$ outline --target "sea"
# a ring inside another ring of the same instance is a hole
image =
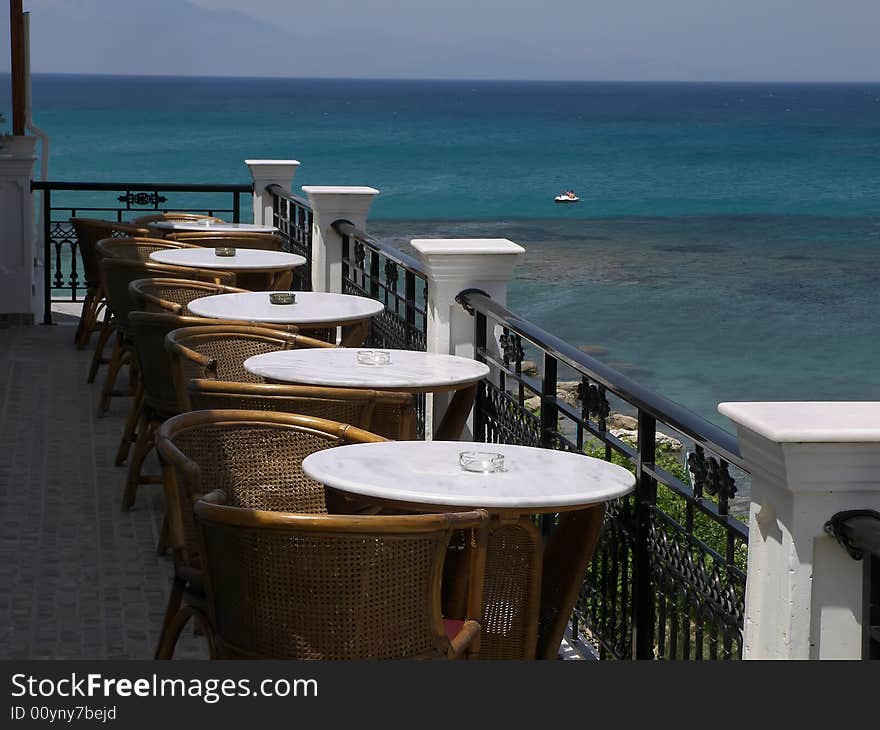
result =
[[[296,158],[302,162],[294,184],[368,184],[381,190],[368,219],[370,232],[405,247],[413,237],[506,237],[527,248],[509,291],[509,308],[539,325],[716,423],[731,427],[717,412],[717,403],[730,400],[880,400],[878,313],[880,306],[880,84],[512,82],[191,78],[36,75],[33,80],[34,119],[51,137],[50,179],[80,181],[249,182],[244,158]],[[555,194],[573,188],[582,202],[566,206],[553,203]],[[0,76],[0,112],[9,109],[8,86]]]

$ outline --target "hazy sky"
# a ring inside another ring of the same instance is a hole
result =
[[[880,0],[554,0],[542,3],[526,0],[248,0],[24,0],[32,15],[32,69],[47,72],[442,78],[702,80],[751,80],[880,81]],[[4,2],[0,7],[3,47],[8,46],[8,19]],[[0,70],[9,70],[8,50],[4,49]]]

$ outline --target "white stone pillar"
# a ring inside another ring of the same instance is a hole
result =
[[[862,590],[862,563],[851,558],[822,527],[838,511],[850,509],[880,509],[880,402],[782,402],[778,403],[720,403],[718,411],[736,423],[741,453],[752,473],[749,549],[746,601],[744,659],[855,659],[861,656]]]
[[[318,291],[340,293],[342,288],[342,238],[331,227],[336,220],[347,220],[361,229],[365,229],[367,215],[374,197],[379,194],[379,190],[371,187],[355,186],[303,186],[302,190],[306,193],[313,211],[312,244],[312,289]]]
[[[474,319],[454,299],[464,289],[475,288],[484,291],[496,302],[506,306],[508,285],[515,265],[526,249],[508,239],[417,239],[410,242],[424,263],[428,277],[427,328],[427,351],[471,358],[475,357],[474,334]],[[433,433],[435,423],[439,424],[449,402],[450,395],[438,394],[427,399],[426,434]],[[464,440],[471,438],[470,425],[462,436]]]
[[[35,276],[36,233],[33,200],[31,186],[37,137],[16,136],[0,138],[0,319],[15,322],[32,323],[41,307],[36,295]]]
[[[273,214],[272,195],[266,192],[266,187],[275,184],[279,185],[291,192],[292,181],[301,162],[294,160],[244,160],[251,174],[254,183],[253,200],[253,223],[261,225],[271,225],[273,221]]]

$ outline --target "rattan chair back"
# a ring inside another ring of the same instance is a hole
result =
[[[183,402],[191,409],[240,409],[295,413],[314,416],[352,424],[387,438],[396,440],[413,438],[415,430],[415,396],[406,393],[346,388],[320,387],[252,382],[224,382],[220,379],[198,379],[190,379],[186,386],[188,401]]]
[[[104,256],[100,261],[101,272],[108,303],[114,315],[116,323],[124,334],[128,331],[128,314],[135,309],[128,286],[133,281],[150,277],[163,278],[206,279],[210,281],[217,279],[234,284],[235,275],[231,272],[222,272],[144,262],[123,258],[113,258]]]
[[[181,212],[169,211],[144,215],[132,220],[133,224],[144,227],[151,223],[158,221],[195,221],[208,220],[216,222],[226,222],[221,219],[216,217],[200,214]]]
[[[96,250],[97,242],[125,234],[125,236],[148,236],[149,230],[128,224],[108,220],[72,217],[70,221],[76,235],[76,245],[81,257],[87,286],[97,286],[100,282],[99,256]]]
[[[451,659],[452,652],[440,611],[440,583],[446,547],[454,529],[480,529],[488,518],[486,512],[405,516],[354,516],[285,514],[243,508],[223,493],[214,493],[196,503],[195,512],[204,551],[207,606],[216,658],[315,659]]]
[[[283,236],[271,233],[251,232],[240,232],[230,233],[210,231],[182,232],[172,233],[166,236],[166,240],[181,242],[206,247],[230,247],[244,249],[253,249],[277,251],[281,251],[286,240]]]
[[[317,347],[333,347],[325,342],[287,331],[247,325],[226,326],[216,325],[210,327],[188,328],[170,333],[166,343],[171,359],[173,374],[178,386],[179,399],[183,410],[189,410],[187,386],[190,379],[199,378],[246,383],[263,383],[263,378],[250,373],[242,366],[245,360],[255,355],[291,349]],[[347,423],[354,422],[342,419]]]
[[[191,323],[202,324],[205,319],[184,317],[172,315],[133,311],[128,314],[129,327],[134,345],[142,385],[144,392],[144,402],[154,410],[164,414],[178,413],[178,403],[168,355],[164,345],[166,335],[173,330]]]
[[[87,286],[97,286],[100,282],[99,258],[96,249],[96,244],[103,239],[110,238],[113,234],[110,221],[106,221],[95,219],[74,218],[70,218],[77,240],[77,248],[81,257]]]
[[[232,503],[242,507],[265,510],[320,514],[327,513],[327,498],[323,485],[307,477],[301,469],[302,460],[313,452],[345,444],[384,441],[382,437],[339,422],[292,414],[237,410],[190,411],[169,419],[158,428],[156,440],[162,466],[169,531],[169,546],[174,548],[178,572],[193,574],[200,570],[199,547],[192,515],[192,505],[196,499],[214,490],[223,491]]]
[[[150,254],[161,250],[183,248],[193,248],[191,245],[178,242],[168,242],[163,239],[159,239],[148,237],[138,237],[112,238],[101,239],[95,246],[99,257],[124,258],[137,261],[146,262],[151,261]]]
[[[141,311],[162,312],[180,315],[189,315],[188,304],[198,298],[226,293],[239,293],[247,290],[206,281],[166,278],[137,279],[129,284],[129,288],[135,307]]]

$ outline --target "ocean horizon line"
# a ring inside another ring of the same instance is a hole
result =
[[[586,85],[705,86],[766,86],[781,85],[799,87],[880,86],[880,79],[822,81],[777,79],[773,80],[723,79],[689,80],[685,79],[534,79],[500,78],[390,77],[310,76],[283,76],[279,75],[263,76],[211,74],[189,75],[154,74],[110,74],[55,71],[33,71],[31,77],[99,78],[104,79],[153,79],[265,81],[352,82],[461,84],[466,83],[491,84],[552,85],[566,85],[571,86]],[[11,77],[10,71],[0,71],[0,77]]]

